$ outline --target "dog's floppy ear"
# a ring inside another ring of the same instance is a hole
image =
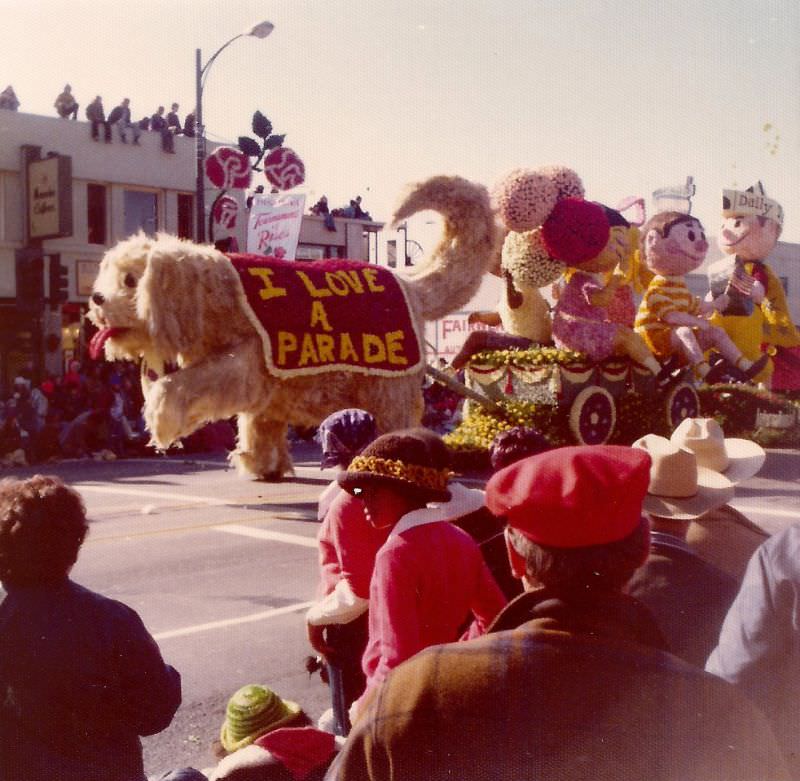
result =
[[[184,347],[191,342],[196,325],[192,322],[194,318],[185,291],[196,286],[191,278],[192,264],[182,264],[179,254],[156,242],[148,254],[144,273],[137,286],[136,303],[138,317],[146,323],[151,338],[159,353],[166,359],[175,360]]]
[[[211,342],[221,341],[224,335],[213,330],[225,328],[226,312],[229,320],[236,289],[235,271],[227,259],[215,250],[185,242],[165,239],[155,242],[148,256],[145,271],[139,282],[137,293],[137,313],[140,319],[146,322],[154,345],[165,359],[175,360],[178,355],[196,352]]]

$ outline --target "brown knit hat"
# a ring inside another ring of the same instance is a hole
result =
[[[451,495],[447,485],[450,476],[448,451],[441,437],[426,429],[418,428],[396,431],[379,437],[353,459],[347,470],[339,475],[337,479],[340,486],[349,493],[360,487],[379,484],[402,489],[408,493],[413,493],[427,502],[448,501]]]

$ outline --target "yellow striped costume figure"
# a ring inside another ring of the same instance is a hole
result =
[[[663,276],[657,275],[651,281],[644,295],[636,316],[634,328],[641,335],[654,355],[659,359],[663,359],[675,352],[676,347],[672,339],[674,327],[664,317],[671,312],[679,312],[700,317],[700,300],[692,295],[682,276]]]

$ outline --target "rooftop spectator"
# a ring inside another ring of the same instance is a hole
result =
[[[170,153],[174,153],[174,135],[168,121],[164,116],[165,106],[159,106],[156,113],[154,113],[150,119],[150,129],[151,131],[160,133],[161,137],[163,151]]]
[[[20,105],[19,101],[12,86],[8,85],[0,94],[0,109],[4,109],[13,111],[17,111]]]
[[[194,111],[186,115],[184,122],[183,130],[183,134],[188,137],[195,137],[196,127],[196,116]]]
[[[91,125],[91,138],[96,141],[99,139],[99,128],[102,126],[104,130],[104,139],[106,143],[111,143],[111,129],[110,124],[106,119],[105,113],[101,96],[98,95],[86,108],[86,116]]]
[[[183,134],[183,129],[178,115],[179,105],[178,103],[172,103],[170,112],[167,115],[167,129],[175,135]]]
[[[54,106],[58,114],[61,118],[68,119],[77,120],[79,105],[72,93],[70,84],[66,84],[63,90],[56,99]]]
[[[139,139],[141,130],[137,124],[133,123],[131,118],[130,99],[125,97],[121,103],[112,110],[108,117],[108,121],[109,125],[117,124],[119,130],[120,138],[123,143],[127,143],[127,132],[131,130],[134,145],[139,145]]]

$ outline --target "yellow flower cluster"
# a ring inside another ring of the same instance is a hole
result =
[[[507,366],[511,364],[523,367],[531,367],[557,364],[562,365],[568,365],[574,363],[582,363],[587,361],[586,355],[575,351],[553,347],[536,347],[522,350],[517,349],[495,350],[482,351],[473,356],[470,362],[476,365],[488,365],[496,367]]]
[[[364,472],[382,476],[393,477],[418,486],[439,490],[446,489],[451,472],[447,469],[437,469],[423,465],[409,464],[398,460],[359,455],[354,458],[348,468],[348,472]]]
[[[497,403],[503,408],[503,417],[497,416],[478,406],[456,429],[445,436],[444,441],[452,450],[487,450],[496,436],[501,432],[519,426],[535,426],[542,407],[526,401],[507,399]]]

